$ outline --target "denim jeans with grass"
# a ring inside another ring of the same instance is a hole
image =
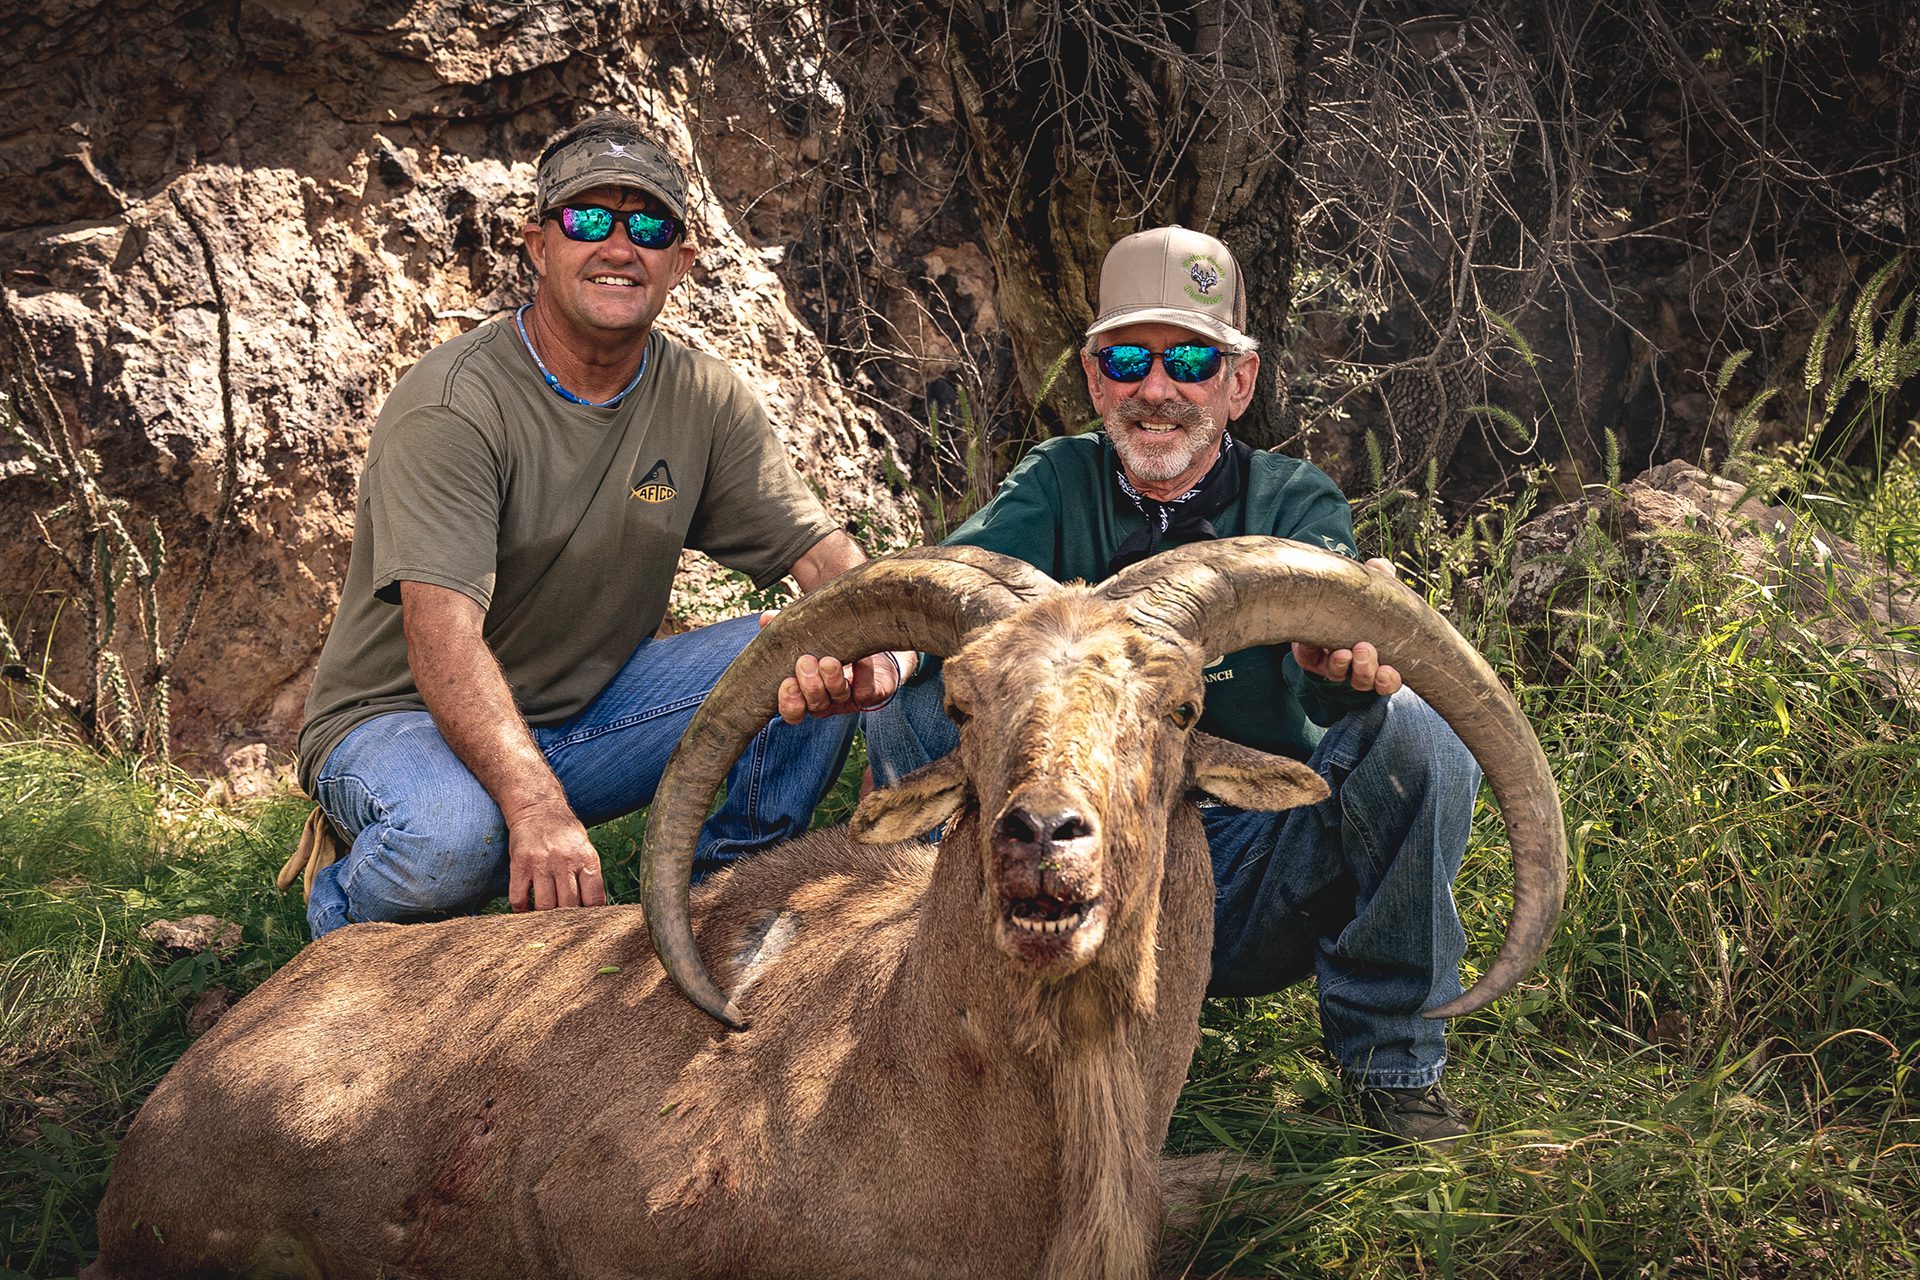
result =
[[[1409,689],[1339,718],[1320,741],[1308,762],[1330,785],[1328,800],[1279,814],[1244,811],[1218,803],[1201,807],[1217,886],[1210,995],[1263,995],[1315,975],[1325,1043],[1350,1083],[1372,1087],[1412,1088],[1437,1082],[1447,1061],[1444,1026],[1419,1014],[1458,995],[1465,936],[1451,895],[1469,833],[1481,770],[1444,721]],[[958,732],[943,712],[943,683],[937,674],[904,688],[892,703],[862,717],[876,784],[885,785],[955,748]]]
[[[444,742],[427,711],[383,714],[355,728],[329,755],[316,779],[316,799],[352,844],[350,854],[318,875],[307,907],[314,938],[353,922],[419,920],[475,911],[507,890],[508,834],[497,804]],[[758,630],[757,616],[749,615],[673,637],[644,641],[591,705],[565,723],[532,731],[581,822],[592,826],[649,804],[667,760],[719,675]],[[754,738],[729,776],[726,801],[704,824],[697,847],[695,873],[703,875],[735,859],[806,831],[815,806],[844,763],[855,723],[847,715],[790,726],[775,719]]]

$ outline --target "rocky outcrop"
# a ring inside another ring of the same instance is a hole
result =
[[[887,486],[889,444],[795,311],[773,266],[786,246],[751,238],[740,182],[711,181],[714,159],[687,128],[687,95],[730,49],[727,26],[637,2],[590,6],[336,0],[331,3],[45,2],[0,18],[0,274],[77,436],[100,456],[107,486],[162,522],[178,568],[162,606],[176,608],[199,559],[217,495],[222,430],[214,294],[186,217],[205,229],[229,305],[240,456],[237,526],[223,546],[202,616],[176,667],[174,742],[202,767],[263,741],[272,757],[288,750],[345,569],[358,467],[375,414],[398,374],[427,349],[531,296],[518,238],[532,190],[532,162],[546,137],[598,106],[619,106],[649,121],[694,175],[699,265],[661,320],[668,333],[732,362],[762,396],[803,474],[871,548],[912,538],[911,502]],[[47,554],[22,536],[0,545],[0,610],[27,647],[68,671],[78,651]],[[739,49],[727,69],[758,145],[806,146],[776,118],[778,95],[737,81],[776,73]],[[0,446],[0,521],[19,531],[50,497],[21,456]],[[737,608],[739,591],[713,572],[697,576],[698,610]]]
[[[1514,626],[1566,640],[1580,636],[1582,628],[1559,623],[1586,615],[1588,593],[1636,593],[1644,608],[1654,609],[1682,573],[1704,574],[1725,586],[1725,599],[1737,600],[1745,583],[1772,600],[1821,646],[1859,662],[1882,693],[1920,710],[1920,660],[1916,660],[1914,638],[1920,635],[1920,584],[1786,507],[1768,505],[1732,479],[1677,461],[1659,465],[1616,491],[1556,507],[1524,525],[1516,535],[1505,605]]]

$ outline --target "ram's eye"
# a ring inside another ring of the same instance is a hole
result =
[[[1176,728],[1184,730],[1190,727],[1197,720],[1199,712],[1195,703],[1191,701],[1184,701],[1175,707],[1168,715],[1168,719]]]

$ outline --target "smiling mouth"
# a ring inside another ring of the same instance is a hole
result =
[[[1141,420],[1133,424],[1136,430],[1146,434],[1159,436],[1179,433],[1185,430],[1180,424]]]
[[[590,283],[601,285],[629,288],[638,287],[638,282],[630,279],[612,276],[596,276],[590,278]]]

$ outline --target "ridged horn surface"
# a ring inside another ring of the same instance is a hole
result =
[[[1132,566],[1102,586],[1102,595],[1130,602],[1136,617],[1192,638],[1210,659],[1247,648],[1290,641],[1336,649],[1366,639],[1443,718],[1475,757],[1490,783],[1506,824],[1514,862],[1514,909],[1501,949],[1471,989],[1425,1016],[1453,1017],[1480,1009],[1516,984],[1541,957],[1560,914],[1567,876],[1565,831],[1557,791],[1539,743],[1513,696],[1493,670],[1450,624],[1407,587],[1342,555],[1278,538],[1239,537],[1183,546]]]
[[[714,982],[695,946],[689,910],[690,876],[697,838],[717,791],[745,747],[777,712],[777,690],[803,654],[854,659],[882,650],[909,649],[948,657],[973,630],[1004,615],[1023,601],[1051,592],[1057,585],[1049,576],[1019,560],[971,547],[917,548],[858,566],[781,611],[740,653],[705,699],[668,763],[649,813],[642,871],[642,902],[653,944],[670,979],[701,1009],[735,1029],[746,1026],[743,1015]]]

